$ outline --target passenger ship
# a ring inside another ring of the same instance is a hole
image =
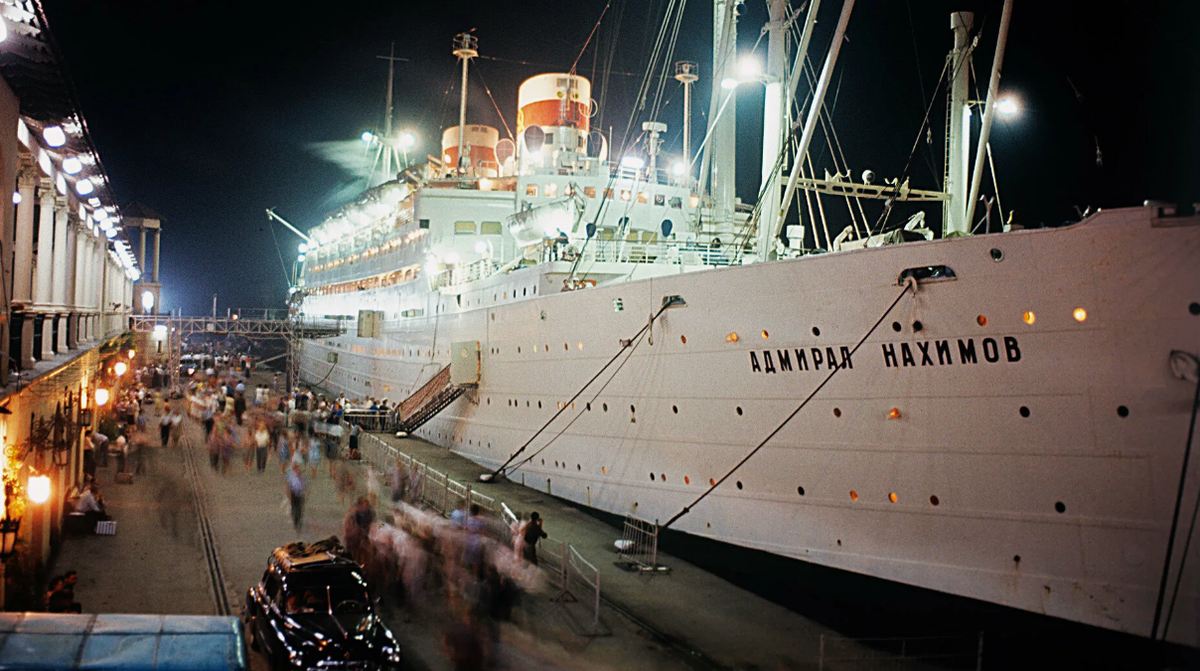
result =
[[[647,121],[641,161],[611,155],[606,138],[589,128],[590,81],[572,73],[548,73],[520,85],[516,140],[500,140],[495,128],[464,123],[445,131],[442,154],[361,195],[308,233],[312,242],[293,301],[306,319],[348,319],[346,334],[305,343],[301,378],[347,396],[406,399],[432,380],[465,391],[414,433],[538,490],[611,513],[662,523],[687,533],[839,569],[1194,647],[1200,646],[1200,542],[1192,543],[1200,477],[1193,457],[1200,333],[1200,217],[1161,204],[1101,211],[1062,228],[934,237],[913,223],[887,236],[825,235],[827,254],[775,246],[768,218],[778,199],[757,212],[728,198],[727,146],[712,146],[705,167],[712,189],[668,168],[658,151],[663,125]],[[811,192],[922,198],[963,220],[967,143],[951,138],[947,194],[810,177],[795,180]],[[465,71],[475,52],[474,37],[460,35],[455,49]],[[714,145],[731,138],[725,117],[708,132]],[[785,175],[777,167],[769,176],[778,194]],[[951,118],[966,108],[962,97],[951,100]]]

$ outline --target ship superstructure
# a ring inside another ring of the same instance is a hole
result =
[[[826,254],[790,253],[746,228],[766,228],[755,209],[709,198],[687,168],[677,171],[658,153],[662,123],[645,122],[641,158],[610,156],[606,137],[590,128],[591,83],[574,73],[547,73],[521,84],[516,137],[503,141],[492,127],[460,123],[443,134],[442,154],[361,195],[313,229],[300,292],[304,315],[354,323],[347,334],[305,344],[303,378],[348,396],[405,399],[459,359],[473,363],[451,381],[468,390],[416,433],[538,490],[610,512],[666,522],[681,531],[837,568],[1197,647],[1200,545],[1190,543],[1186,512],[1200,494],[1196,460],[1185,464],[1196,387],[1194,355],[1200,341],[1200,218],[1161,205],[1100,212],[1070,227],[939,238],[913,224],[886,235],[841,236]],[[769,182],[828,193],[834,190],[963,205],[950,194],[802,178]],[[460,38],[455,49],[465,68],[475,45]]]

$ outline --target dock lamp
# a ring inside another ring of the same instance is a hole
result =
[[[124,375],[128,368],[127,364],[123,361],[119,361],[114,364],[113,369],[115,374],[119,377]]]
[[[28,496],[31,502],[41,505],[50,499],[51,489],[50,477],[43,475],[31,475],[28,479]]]
[[[95,391],[95,402],[97,406],[102,407],[108,403],[110,396],[109,390],[104,388],[97,388]]]

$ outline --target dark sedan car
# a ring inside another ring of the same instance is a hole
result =
[[[276,550],[270,558],[261,583],[249,589],[244,616],[251,647],[265,654],[274,669],[398,669],[402,652],[392,633],[375,613],[360,565],[336,551],[309,548],[297,543]]]

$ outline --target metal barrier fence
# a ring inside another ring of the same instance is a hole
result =
[[[362,433],[359,438],[360,451],[364,459],[381,471],[385,471],[399,461],[410,473],[410,495],[412,499],[437,511],[444,516],[469,503],[478,504],[482,510],[499,517],[511,529],[521,521],[506,503],[472,490],[470,486],[458,482],[386,443],[374,435]],[[546,538],[538,544],[538,562],[557,591],[554,601],[589,601],[592,605],[592,621],[585,635],[604,636],[612,634],[600,621],[600,572],[567,542]]]
[[[984,639],[983,631],[975,635],[911,637],[860,639],[821,635],[819,648],[818,671],[830,669],[857,671],[914,671],[932,668],[957,669],[981,671]]]
[[[658,523],[643,520],[633,515],[627,515],[625,521],[623,535],[618,547],[618,561],[630,567],[642,571],[668,571],[667,567],[659,565],[657,561]]]

